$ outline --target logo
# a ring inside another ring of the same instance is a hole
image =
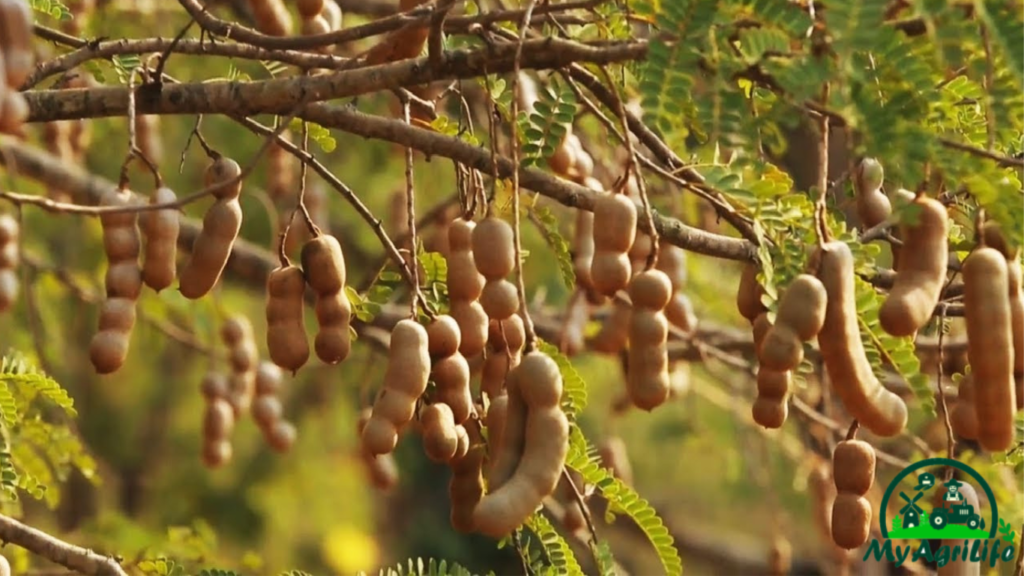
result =
[[[999,517],[996,499],[987,482],[971,467],[959,461],[943,458],[933,458],[920,461],[905,468],[890,483],[881,501],[879,523],[882,539],[872,538],[863,559],[885,559],[899,567],[906,561],[929,560],[941,567],[952,561],[987,563],[994,568],[999,561],[1012,562],[1015,558],[1016,533]],[[896,500],[901,507],[891,518],[886,515],[890,500]],[[961,471],[962,475],[941,481],[946,471],[952,469]],[[981,505],[981,494],[987,498],[986,505]],[[939,541],[937,550],[928,540]],[[913,541],[920,541],[915,547]]]

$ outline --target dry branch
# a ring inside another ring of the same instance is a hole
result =
[[[44,532],[26,525],[8,516],[0,515],[0,540],[17,545],[35,554],[79,573],[94,576],[128,576],[114,559],[62,541]]]

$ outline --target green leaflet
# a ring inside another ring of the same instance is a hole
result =
[[[423,558],[410,558],[404,564],[400,563],[395,566],[383,569],[379,572],[380,576],[471,576],[471,572],[457,563],[430,558],[425,561]]]
[[[575,95],[567,85],[561,87],[553,81],[552,88],[543,87],[538,89],[538,99],[534,104],[534,112],[527,115],[524,110],[517,119],[523,155],[520,161],[524,167],[539,165],[541,160],[550,158],[566,134],[576,114],[577,108]]]
[[[537,511],[527,519],[526,527],[536,535],[551,565],[556,574],[572,576],[584,574],[567,542],[558,533],[546,517]]]
[[[557,346],[538,338],[537,343],[538,349],[552,358],[558,366],[562,377],[563,385],[562,407],[570,421],[574,421],[587,405],[587,385],[566,356],[559,351]]]
[[[612,476],[608,470],[600,466],[593,455],[595,450],[586,439],[578,427],[573,425],[570,432],[570,446],[566,466],[580,473],[586,483],[595,486],[609,502],[609,511],[628,515],[645,534],[653,545],[667,575],[678,576],[682,574],[682,562],[671,535],[661,519],[651,505],[631,488]]]
[[[569,244],[559,231],[559,223],[557,218],[548,207],[535,205],[530,209],[532,214],[536,217],[535,222],[549,245],[554,251],[563,283],[570,292],[574,290],[575,282],[575,274]]]
[[[72,20],[74,17],[69,8],[64,4],[58,0],[30,0],[29,4],[33,10],[59,20],[62,21]]]

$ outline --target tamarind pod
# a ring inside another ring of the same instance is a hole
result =
[[[13,270],[7,269],[0,269],[0,312],[8,310],[16,300],[20,290],[20,283],[17,275]]]
[[[601,443],[598,448],[601,464],[610,470],[614,476],[627,485],[633,485],[633,475],[631,465],[629,460],[627,448],[623,440],[617,436],[607,436]]]
[[[662,344],[667,340],[668,330],[668,323],[663,314],[649,310],[639,309],[633,311],[630,326],[630,335],[629,339],[632,347],[640,348]]]
[[[698,322],[692,303],[688,296],[680,292],[676,292],[665,308],[664,312],[667,319],[670,323],[685,332],[692,332],[696,330]]]
[[[627,254],[599,250],[593,258],[590,275],[595,291],[605,296],[614,296],[617,291],[627,288],[632,275],[632,266]]]
[[[343,12],[339,5],[333,0],[324,0],[324,5],[321,14],[328,22],[331,30],[338,30],[342,27],[343,21]]]
[[[283,37],[291,35],[293,24],[290,13],[280,0],[249,1],[257,27],[262,32],[267,35]]]
[[[311,18],[303,19],[300,29],[302,35],[317,35],[329,33],[331,31],[330,24],[322,15],[318,14]],[[316,50],[323,52],[329,50],[331,46],[322,46]]]
[[[584,150],[581,144],[577,144],[578,147],[574,159],[573,167],[570,172],[574,174],[574,180],[578,181],[592,176],[594,166],[594,162],[592,156]],[[579,142],[577,137],[577,142]]]
[[[451,524],[456,531],[463,533],[471,533],[474,529],[474,523],[473,512],[485,493],[481,471],[485,454],[482,446],[477,446],[470,449],[463,457],[455,459],[451,462],[452,477],[449,483],[449,492],[451,503]]]
[[[277,366],[295,372],[308,361],[310,351],[304,326],[303,299],[305,284],[302,270],[295,266],[289,266],[282,268],[277,268],[269,274],[267,282],[267,302],[266,306],[267,334],[267,346],[271,360]]]
[[[575,156],[579,147],[571,143],[570,139],[575,137],[578,142],[578,138],[568,130],[564,137],[547,160],[548,165],[554,173],[560,176],[569,176],[576,162]]]
[[[241,228],[242,218],[242,209],[237,199],[221,200],[212,205],[204,217],[202,230],[194,243],[191,257],[180,272],[179,279],[179,288],[182,295],[186,298],[194,300],[206,295],[218,281],[225,267],[233,245]]]
[[[768,332],[773,326],[768,316],[767,312],[762,312],[755,317],[752,323],[752,338],[755,350],[755,353],[759,353],[761,347]]]
[[[496,457],[498,448],[504,444],[504,433],[507,425],[508,407],[508,395],[502,391],[502,394],[491,397],[487,406],[485,415],[483,419],[483,423],[487,431],[487,441],[489,465],[489,469],[493,469],[493,464]]]
[[[767,310],[761,300],[764,293],[763,289],[757,281],[756,277],[759,270],[757,266],[752,263],[746,263],[741,274],[739,287],[737,293],[737,308],[741,315],[749,321],[753,321],[758,315]]]
[[[255,376],[255,392],[259,395],[277,395],[281,392],[283,375],[280,367],[271,362],[262,361],[257,368]]]
[[[752,407],[752,418],[758,424],[766,428],[773,429],[781,428],[788,416],[788,401],[791,372],[768,369],[762,366],[758,368],[757,379],[757,385],[758,395]]]
[[[11,90],[4,93],[0,93],[0,107],[0,133],[6,133],[18,136],[24,136],[24,132],[22,126],[28,118],[30,110],[27,101],[22,93]]]
[[[758,349],[759,361],[763,367],[773,370],[783,371],[795,369],[803,359],[803,342],[814,338],[821,329],[825,317],[827,298],[824,286],[818,278],[807,274],[801,274],[791,282],[782,295],[775,324],[764,335]]]
[[[222,439],[209,442],[204,442],[201,455],[203,464],[209,468],[217,468],[223,466],[231,460],[233,453],[232,445],[228,439]]]
[[[429,33],[429,27],[408,26],[389,33],[376,44],[364,53],[363,58],[364,65],[371,66],[412,58],[420,56],[426,43]]]
[[[0,244],[5,246],[10,243],[14,243],[20,238],[20,226],[17,219],[8,214],[0,214]]]
[[[651,269],[640,273],[633,278],[629,287],[629,292],[634,308],[654,310],[660,312],[664,310],[671,298],[673,293],[670,281],[666,274],[656,269]]]
[[[309,286],[320,295],[332,294],[343,290],[347,279],[347,274],[343,252],[340,244],[334,236],[327,234],[323,234],[309,241],[302,247],[301,260],[304,275]]]
[[[211,193],[217,200],[229,200],[236,199],[240,196],[242,184],[241,180],[234,180],[241,176],[242,172],[241,168],[236,161],[224,156],[219,156],[204,170],[204,187],[211,187],[218,184],[225,184]],[[231,185],[226,183],[232,181]]]
[[[10,1],[0,3],[0,39],[0,54],[4,59],[6,83],[11,89],[15,90],[22,85],[31,73],[33,68],[34,55],[31,43],[33,24],[31,9],[26,1]]]
[[[282,453],[288,452],[294,444],[297,438],[297,430],[293,424],[284,420],[279,420],[269,428],[264,431],[264,437],[270,447],[277,452]]]
[[[208,442],[225,439],[230,436],[234,428],[235,420],[235,416],[230,405],[224,400],[219,398],[215,398],[208,403],[205,411],[203,423],[203,432],[204,440]]]
[[[344,361],[348,356],[351,350],[351,334],[349,329],[351,317],[351,305],[344,292],[338,292],[331,295],[318,297],[315,310],[320,326],[314,340],[314,349],[318,358],[326,364],[336,364]]]
[[[464,458],[468,452],[471,444],[472,443],[468,432],[463,425],[459,424],[454,426],[457,439],[457,446],[456,451],[452,460],[456,460]]]
[[[472,250],[475,263],[479,272],[488,280],[504,279],[514,268],[515,264],[514,241],[514,233],[512,227],[502,219],[492,216],[485,219],[475,226],[472,232]]]
[[[453,251],[446,258],[448,269],[447,284],[450,300],[455,301],[473,301],[479,299],[484,286],[484,277],[477,271],[471,251]]]
[[[1013,421],[1015,388],[1013,376],[1013,333],[1009,297],[1009,275],[1007,263],[1003,255],[993,248],[979,247],[966,260],[961,271],[964,282],[964,303],[969,360],[974,378],[975,407],[978,424],[978,442],[988,451],[1005,451],[1013,444],[1015,435]]]
[[[474,511],[473,520],[478,531],[493,538],[500,538],[506,536],[523,523],[544,499],[554,493],[568,450],[569,423],[565,414],[556,406],[529,410],[527,417],[526,434],[522,457],[513,475],[508,481],[484,496]]]
[[[469,419],[473,411],[473,402],[470,389],[470,372],[468,363],[464,357],[456,351],[453,355],[448,356],[434,363],[432,369],[432,374],[437,385],[437,399],[450,407],[455,424],[462,424]]]
[[[592,289],[592,282],[590,271],[595,252],[594,235],[594,216],[592,212],[584,210],[577,210],[577,214],[573,242],[573,267],[577,282],[581,286]]]
[[[452,301],[449,313],[459,325],[461,336],[459,351],[466,357],[472,357],[481,352],[487,343],[488,328],[488,317],[482,306],[477,301]]]
[[[105,293],[108,298],[118,297],[136,300],[141,293],[142,281],[141,273],[135,261],[130,260],[115,263],[109,266],[105,274]]]
[[[253,328],[251,323],[248,318],[240,314],[232,314],[225,319],[220,328],[220,337],[223,343],[228,347],[233,349],[242,345],[253,337]],[[245,370],[236,366],[235,370]]]
[[[945,208],[939,201],[922,196],[914,202],[917,207],[917,222],[913,225],[901,225],[901,234],[903,238],[902,254],[906,255],[893,286],[879,311],[879,320],[882,328],[897,337],[912,335],[931,318],[934,308],[938,303],[945,278],[948,259],[947,237],[948,231],[948,220]]]
[[[492,319],[503,320],[515,315],[519,308],[519,300],[516,285],[506,280],[489,280],[485,285],[480,297],[479,302],[486,314]]]
[[[838,493],[832,508],[831,524],[833,541],[840,547],[847,550],[852,550],[860,547],[866,542],[870,534],[870,527],[872,516],[872,509],[869,501],[863,497],[850,493]]]
[[[389,349],[389,358],[384,380],[384,388],[374,405],[371,416],[364,429],[362,436],[364,448],[372,455],[390,453],[397,442],[398,429],[408,423],[412,419],[406,417],[408,412],[400,413],[391,406],[390,402],[395,402],[404,406],[414,406],[416,401],[426,389],[430,371],[430,362],[427,332],[421,325],[409,318],[398,322],[392,331]],[[392,394],[398,398],[387,400]]]
[[[270,395],[259,395],[251,402],[250,411],[253,419],[262,430],[269,430],[276,422],[282,418],[283,412],[283,407],[280,400],[276,396]]]
[[[857,214],[864,228],[871,228],[885,221],[892,214],[892,206],[888,197],[882,192],[881,187],[884,180],[884,171],[882,165],[872,158],[864,158],[855,170],[853,181]]]
[[[854,289],[854,273],[853,256],[848,246],[840,240],[826,243],[823,250],[818,249],[821,263],[819,277],[826,290],[827,300],[825,320],[818,335],[819,349],[833,388],[850,414],[866,428],[879,436],[890,437],[902,431],[906,425],[908,414],[906,405],[900,397],[884,388],[872,372],[860,335]]]
[[[594,224],[593,222],[595,248],[596,252],[607,252],[627,254],[631,248],[636,238],[638,217],[636,203],[626,195],[605,193],[597,196],[594,203]]]
[[[650,411],[664,403],[668,398],[670,387],[669,377],[667,367],[667,350],[664,343],[656,346],[638,347],[629,348],[627,379],[627,390],[634,406],[646,411]]]
[[[107,257],[108,262],[114,263],[119,262],[137,267],[137,259],[141,251],[141,240],[138,229],[131,225],[121,226],[113,227],[105,227],[103,233],[104,251]]]
[[[104,301],[101,307],[98,332],[94,336],[90,344],[90,359],[97,373],[102,375],[113,373],[121,367],[126,359],[129,349],[131,330],[135,322],[135,310],[134,301],[126,298],[111,298]]]
[[[144,212],[140,218],[140,228],[146,238],[142,280],[152,289],[158,292],[172,284],[176,277],[177,240],[180,232],[180,221],[178,212],[173,208]],[[170,188],[162,187],[155,192],[150,200],[150,204],[166,204],[177,201],[177,196]]]
[[[837,491],[861,495],[865,495],[871,487],[874,480],[876,464],[876,456],[873,447],[866,442],[859,440],[845,440],[838,443],[833,453],[833,475]]]
[[[1009,247],[998,223],[992,220],[988,220],[982,224],[981,235],[986,246],[996,249],[1005,257],[1009,260],[1014,260],[1016,255],[1011,252]]]
[[[428,336],[428,352],[432,358],[442,358],[450,356],[456,353],[461,343],[461,336],[458,325],[454,318],[449,315],[439,315],[426,328]]]
[[[458,441],[451,409],[445,403],[437,402],[425,407],[421,414],[420,421],[423,428],[423,442],[425,453],[431,460],[442,463],[451,461],[458,448]]]
[[[966,558],[962,558],[958,555],[957,559],[948,561],[943,565],[938,565],[936,569],[937,576],[980,576],[983,562],[972,561]],[[981,510],[979,498],[975,489],[969,484],[965,482],[959,485],[958,490],[963,499],[962,503],[970,506],[976,511]],[[964,539],[943,539],[940,544],[952,548],[966,544]]]
[[[618,354],[626,345],[628,341],[629,329],[632,312],[631,306],[620,300],[614,300],[611,313],[605,321],[597,335],[592,339],[591,346],[595,351],[607,354]]]
[[[200,392],[207,401],[211,401],[220,398],[226,398],[228,391],[228,383],[226,377],[222,374],[215,372],[209,372],[204,377],[200,385]]]
[[[653,240],[648,234],[638,232],[632,245],[627,253],[631,263],[631,275],[635,275],[644,270],[646,264],[646,260],[653,247]]]
[[[308,19],[321,14],[325,4],[324,0],[297,0],[296,5],[300,16],[304,19]]]

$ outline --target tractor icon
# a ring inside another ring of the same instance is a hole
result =
[[[962,524],[971,529],[984,528],[985,521],[975,511],[973,506],[967,503],[959,492],[960,482],[954,478],[944,484],[947,488],[947,493],[943,497],[942,506],[935,507],[929,517],[929,523],[935,530],[941,530],[948,524]]]

